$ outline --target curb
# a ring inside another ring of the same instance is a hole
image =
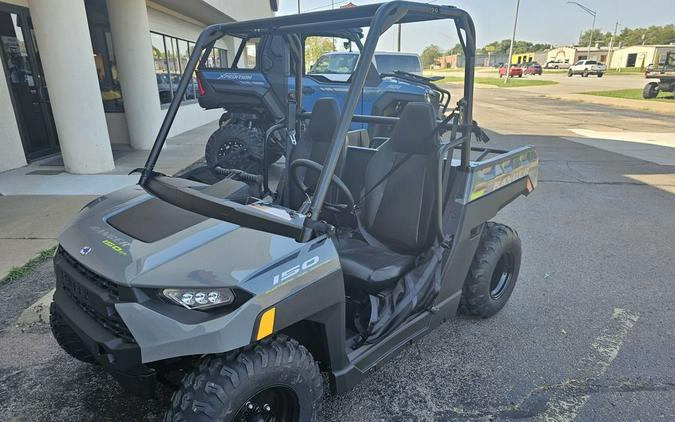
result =
[[[16,326],[22,329],[30,328],[39,325],[45,325],[49,324],[49,310],[55,290],[54,288],[37,301],[24,310],[16,320]]]

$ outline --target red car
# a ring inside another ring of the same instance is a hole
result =
[[[510,68],[509,72],[509,76],[512,77],[522,77],[523,75],[523,70],[520,66],[516,65],[512,65]],[[507,72],[507,66],[503,66],[499,68],[499,77],[501,78],[505,76]]]
[[[542,66],[537,62],[532,62],[525,65],[524,72],[525,75],[542,75]]]

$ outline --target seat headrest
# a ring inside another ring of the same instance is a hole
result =
[[[394,127],[390,139],[387,143],[395,152],[409,153],[428,154],[438,150],[439,143],[437,134],[430,136],[433,132],[436,125],[436,113],[432,105],[428,103],[418,102],[411,102],[406,105],[403,110],[398,121]]]
[[[337,126],[340,115],[340,111],[337,101],[333,98],[321,98],[316,101],[312,111],[308,126],[308,132],[314,142],[331,142],[335,130]]]

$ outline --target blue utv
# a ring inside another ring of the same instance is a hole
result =
[[[220,178],[235,171],[262,174],[262,163],[272,164],[285,154],[287,138],[295,136],[292,129],[288,132],[286,122],[289,108],[295,109],[295,78],[291,76],[295,69],[286,65],[279,55],[283,38],[251,30],[238,34],[239,46],[230,66],[226,68],[211,68],[208,53],[197,68],[198,102],[205,109],[224,109],[218,128],[208,140],[205,153],[206,162],[210,170]],[[406,104],[413,102],[430,102],[440,115],[446,110],[450,101],[450,93],[434,84],[435,78],[428,78],[400,69],[381,75],[374,64],[369,67],[367,78],[358,101],[356,114],[398,117]],[[336,80],[312,71],[306,72],[303,62],[301,111],[311,112],[320,98],[334,98],[342,109],[350,86],[350,78]],[[387,125],[352,123],[349,135],[351,145],[367,147],[379,145],[389,134],[390,129]],[[299,48],[304,54],[306,40],[311,37],[327,37],[342,40],[346,51],[363,48],[361,29],[298,32]],[[359,53],[353,52],[356,61]]]

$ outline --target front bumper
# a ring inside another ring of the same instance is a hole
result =
[[[156,371],[142,364],[140,348],[115,310],[118,292],[107,289],[105,285],[88,278],[71,258],[60,248],[54,259],[56,278],[56,290],[54,296],[53,309],[76,334],[105,371],[111,374],[125,390],[140,396],[149,397],[153,395],[156,383]]]

